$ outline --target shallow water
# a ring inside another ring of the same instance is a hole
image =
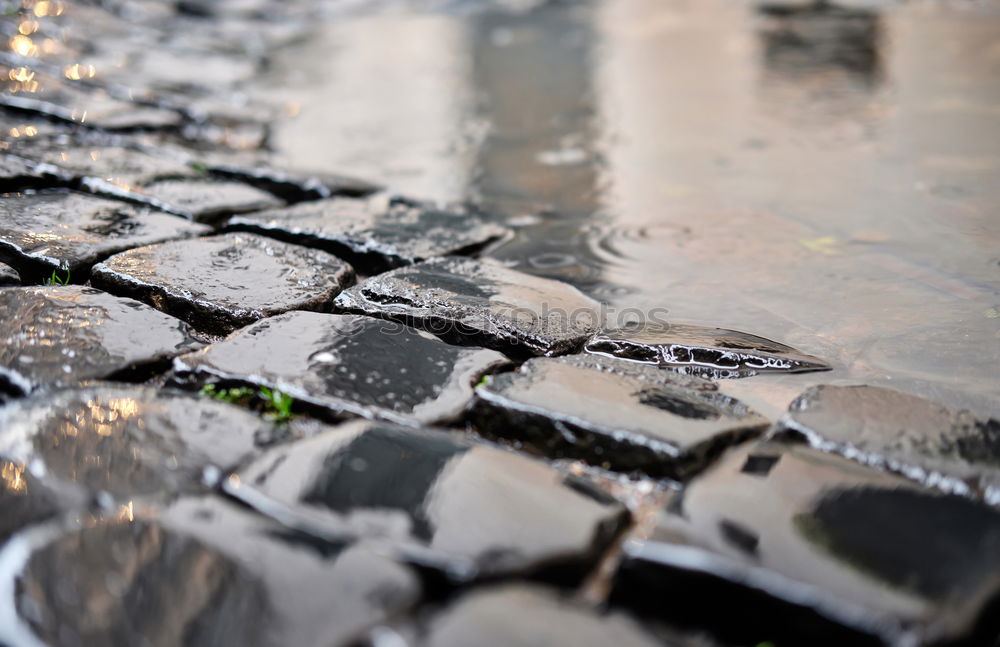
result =
[[[736,328],[784,342],[832,362],[835,372],[733,381],[726,386],[772,416],[809,383],[852,381],[883,384],[986,414],[1000,413],[1000,134],[1000,4],[911,2],[874,11],[775,18],[734,0],[607,0],[581,4],[556,2],[522,12],[429,10],[386,3],[320,24],[308,39],[277,55],[264,89],[287,96],[287,117],[276,126],[272,143],[289,163],[374,178],[406,193],[435,199],[480,199],[517,227],[517,236],[492,254],[527,271],[569,281],[617,309],[667,308],[671,321]]]

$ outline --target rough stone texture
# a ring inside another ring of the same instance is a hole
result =
[[[638,324],[617,330],[602,331],[586,343],[587,352],[608,354],[626,359],[682,369],[687,372],[722,378],[750,376],[762,372],[778,371],[795,373],[830,369],[829,365],[817,358],[802,353],[791,347],[751,334],[726,329],[677,324]]]
[[[198,380],[214,379],[259,384],[280,390],[298,399],[338,412],[386,419],[408,424],[448,421],[458,417],[472,397],[472,384],[483,374],[507,364],[506,358],[492,350],[452,347],[428,334],[399,324],[360,316],[293,312],[258,322],[201,351],[175,360],[174,370],[181,375],[192,374]]]
[[[503,236],[507,230],[497,225],[489,223],[478,213],[462,207],[445,208],[378,195],[367,200],[338,198],[299,204],[285,209],[268,211],[235,217],[229,223],[231,227],[261,233],[312,246],[324,248],[348,260],[362,271],[374,273],[442,255],[467,253],[479,249]]]
[[[926,400],[881,387],[822,385],[808,389],[791,404],[788,414],[779,422],[779,429],[799,434],[815,447],[840,454],[863,463],[890,470],[949,492],[983,497],[992,504],[1000,504],[1000,420],[980,421],[965,411],[954,411]]]
[[[38,639],[52,645],[160,645],[172,647],[213,647],[224,644],[258,647],[286,647],[292,645],[345,646],[367,628],[411,607],[420,595],[419,583],[410,571],[360,546],[332,546],[319,550],[275,524],[216,498],[183,499],[164,511],[122,508],[118,515],[79,525],[45,528],[25,536],[17,551],[7,552],[0,568],[0,605],[4,607],[5,622],[0,622],[0,643],[35,645]],[[15,577],[19,588],[15,598]]]
[[[634,620],[620,613],[600,614],[566,600],[555,592],[538,586],[516,584],[472,591],[432,618],[420,639],[412,644],[422,647],[463,647],[471,645],[522,646],[557,645],[573,645],[579,647],[652,647],[664,644],[642,629]]]
[[[21,281],[18,272],[6,264],[0,263],[0,286],[9,286],[20,285]]]
[[[1000,511],[978,501],[943,493],[803,445],[751,444],[729,454],[713,468],[697,478],[659,515],[657,527],[648,538],[627,541],[613,599],[664,618],[711,626],[747,644],[770,639],[776,644],[841,645],[898,645],[949,644],[962,638],[979,645],[996,636],[996,614],[980,615],[1000,591]],[[723,608],[726,623],[717,622]]]
[[[278,207],[283,202],[272,195],[254,187],[236,182],[179,179],[156,181],[137,190],[138,194],[154,203],[164,205],[170,211],[200,222],[215,222],[228,215]]]
[[[174,355],[193,350],[200,345],[191,337],[187,324],[131,299],[119,298],[94,289],[72,286],[14,287],[0,290],[0,390],[27,393],[43,387],[72,384],[84,380],[126,374],[166,360]]]
[[[290,202],[325,199],[337,196],[356,197],[365,197],[381,190],[381,186],[359,179],[328,173],[292,172],[266,167],[241,167],[228,164],[208,164],[208,170],[213,174],[223,177],[236,179],[253,185],[270,192]]]
[[[453,258],[438,258],[371,278],[340,295],[335,303],[339,309],[396,320],[428,330],[453,343],[471,343],[496,349],[515,356],[536,355],[555,355],[575,351],[594,331],[600,316],[600,305],[565,283],[513,271],[494,261]]]
[[[0,157],[0,192],[5,193],[63,185],[69,183],[69,178],[50,165],[40,165],[29,160],[13,155],[5,154]]]
[[[30,474],[63,491],[80,491],[93,497],[103,493],[123,502],[140,497],[163,497],[215,484],[222,472],[234,468],[254,451],[255,438],[272,436],[271,424],[235,406],[180,392],[122,385],[57,390],[15,401],[0,409],[0,456],[27,468]]]
[[[209,232],[206,226],[188,222],[178,217],[122,203],[71,192],[46,192],[37,194],[8,197],[0,201],[0,259],[14,266],[21,272],[41,276],[51,272],[68,270],[75,281],[83,277],[89,266],[106,256],[129,248]]]
[[[715,391],[711,383],[660,371],[659,380],[600,369],[600,365],[586,357],[572,356],[563,358],[535,358],[527,361],[517,372],[492,376],[476,389],[477,399],[472,416],[476,428],[490,436],[526,441],[550,456],[579,458],[607,469],[644,472],[649,476],[682,479],[703,468],[725,448],[762,432],[770,422],[733,398]]]
[[[247,233],[233,233],[220,236],[177,241],[133,249],[116,255],[93,268],[91,281],[96,287],[141,300],[209,332],[224,334],[260,319],[294,309],[329,310],[334,297],[353,280],[353,271],[349,266],[330,254]]]
[[[228,492],[269,515],[325,539],[356,535],[379,537],[397,545],[402,557],[436,566],[460,579],[540,568],[544,566],[586,563],[604,548],[627,517],[622,506],[568,485],[561,474],[548,466],[495,448],[476,444],[452,432],[413,429],[381,423],[356,421],[292,444],[275,447],[225,483]]]

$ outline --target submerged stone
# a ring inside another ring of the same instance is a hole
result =
[[[295,398],[336,412],[386,419],[409,424],[449,421],[459,416],[472,397],[472,384],[482,375],[508,363],[505,357],[491,350],[453,347],[426,333],[395,323],[354,315],[335,315],[306,312],[291,312],[256,323],[203,350],[177,359],[173,367],[178,374],[192,374],[198,380],[238,381],[276,388]]]
[[[0,263],[0,286],[9,286],[20,285],[21,281],[18,272],[6,264]]]
[[[949,492],[983,497],[992,504],[1000,504],[1000,420],[979,421],[967,411],[955,411],[921,398],[874,386],[843,386],[820,385],[807,390],[790,405],[789,412],[779,423],[778,429],[804,436],[814,447],[834,452],[863,463],[895,472]]]
[[[684,478],[702,469],[728,446],[761,433],[770,423],[739,401],[716,391],[710,382],[653,368],[648,374],[627,372],[585,355],[556,358],[530,358],[517,372],[492,376],[476,389],[477,399],[471,417],[479,430],[493,437],[525,441],[550,456],[576,458],[617,471],[640,471],[652,477]]]
[[[175,180],[161,180],[146,185],[136,190],[139,195],[155,204],[162,205],[168,210],[200,222],[215,222],[228,215],[279,207],[284,203],[271,194],[247,185],[235,182],[203,180],[177,179]]]
[[[587,352],[606,354],[630,360],[670,367],[687,372],[722,378],[750,376],[762,372],[801,372],[829,370],[830,366],[818,358],[804,354],[791,347],[751,334],[731,330],[680,324],[636,324],[616,330],[602,331],[586,343]]]
[[[1000,593],[1000,511],[983,503],[925,488],[912,482],[803,445],[769,443],[750,444],[732,452],[695,480],[659,515],[656,528],[647,538],[627,540],[612,599],[658,617],[709,627],[742,644],[771,640],[776,644],[845,645],[985,644],[997,635],[996,614],[984,613]],[[718,609],[726,609],[726,623],[719,623]]]
[[[389,424],[355,421],[292,444],[273,448],[224,483],[229,493],[281,521],[327,540],[357,535],[381,538],[397,546],[402,557],[443,569],[459,579],[537,569],[550,566],[586,566],[604,549],[628,517],[622,506],[567,483],[563,475],[545,464],[474,442],[454,432],[413,429]]]
[[[566,599],[555,591],[531,584],[509,584],[490,588],[473,590],[461,597],[431,619],[414,645],[421,647],[462,647],[470,645],[513,645],[517,646],[570,645],[577,647],[652,647],[664,644],[646,631],[635,621],[622,613],[599,613]]]
[[[0,555],[0,603],[5,621],[0,624],[0,644],[142,645],[205,647],[229,644],[251,647],[285,647],[293,645],[339,646],[351,643],[366,629],[410,608],[420,596],[419,582],[409,570],[373,553],[362,545],[318,547],[270,521],[215,498],[183,499],[161,512],[124,506],[116,517],[26,533],[19,545]]]
[[[69,271],[74,280],[82,279],[91,265],[111,254],[133,247],[210,232],[206,226],[188,222],[175,216],[118,202],[72,192],[44,192],[35,194],[10,196],[0,201],[0,259],[37,278],[46,276],[53,271]]]
[[[193,350],[200,345],[191,336],[187,324],[131,299],[119,298],[91,288],[69,285],[40,287],[14,287],[0,290],[0,389],[24,394],[43,387],[73,384],[83,380],[126,375],[148,369],[178,354]]]
[[[381,186],[362,180],[336,174],[286,171],[261,166],[255,167],[242,167],[229,164],[210,164],[207,169],[213,174],[223,177],[236,179],[251,184],[280,197],[289,202],[296,202],[325,199],[337,196],[354,197],[365,197],[381,190]]]
[[[567,284],[518,272],[493,261],[456,258],[438,258],[371,278],[340,295],[335,302],[340,309],[399,321],[428,330],[448,341],[481,345],[517,356],[534,355],[556,355],[574,351],[595,331],[600,315],[600,305]]]
[[[182,319],[205,331],[224,334],[260,319],[294,309],[329,310],[334,297],[353,280],[353,271],[349,266],[330,254],[247,233],[232,233],[219,236],[170,242],[132,249],[113,256],[92,269],[92,284],[104,290],[141,300]]]
[[[256,438],[271,436],[272,425],[239,407],[181,392],[123,385],[110,385],[52,391],[12,402],[0,410],[0,457],[28,466],[28,473],[63,491],[78,491],[93,497],[107,494],[122,502],[141,497],[163,497],[212,485],[224,471],[232,469],[253,452]]]
[[[339,198],[298,204],[288,208],[234,217],[228,224],[233,228],[265,234],[303,244],[324,248],[348,260],[362,271],[374,273],[442,255],[469,253],[497,240],[506,233],[504,228],[488,222],[478,213],[462,207],[446,209],[427,204],[377,196],[366,200]]]

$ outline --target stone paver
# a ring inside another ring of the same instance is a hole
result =
[[[733,398],[715,391],[713,384],[659,369],[648,370],[645,377],[612,370],[587,355],[557,358],[535,358],[527,361],[517,372],[492,376],[476,389],[477,399],[473,419],[478,429],[492,436],[529,442],[550,456],[580,458],[609,469],[642,472],[652,476],[681,479],[704,467],[728,446],[761,433],[770,422]],[[663,375],[657,380],[647,374],[654,370]]]
[[[0,286],[11,286],[20,285],[20,278],[18,272],[6,264],[0,263]]]
[[[787,414],[779,423],[779,428],[804,436],[812,445],[873,466],[890,470],[946,491],[983,497],[992,504],[1000,504],[1000,419],[978,420],[968,412],[952,410],[929,401],[882,387],[821,385],[808,390],[792,403]]]
[[[65,493],[110,496],[123,503],[135,498],[165,498],[177,493],[212,487],[223,472],[234,468],[254,452],[256,438],[271,436],[271,424],[245,410],[206,398],[180,392],[118,384],[52,391],[17,400],[0,409],[0,457],[26,468],[28,473]]]
[[[594,331],[600,316],[600,304],[565,283],[536,277],[507,268],[495,261],[454,258],[439,258],[396,270],[367,280],[340,295],[335,304],[342,310],[391,319],[426,329],[453,343],[477,344],[505,352],[514,356],[562,354],[576,350]]]
[[[818,358],[807,355],[789,346],[747,333],[725,329],[678,324],[639,324],[616,330],[602,331],[586,343],[587,352],[607,354],[631,360],[672,367],[688,372],[715,377],[743,377],[765,372],[800,372],[829,370],[830,366]]]
[[[234,381],[261,385],[280,390],[296,398],[334,412],[381,418],[407,424],[442,422],[457,419],[473,396],[472,385],[483,374],[507,365],[506,357],[492,350],[451,346],[424,332],[400,324],[354,315],[335,315],[305,312],[291,312],[258,322],[201,351],[176,359],[174,369],[183,376],[191,376],[200,381],[211,380]]]
[[[46,192],[8,197],[0,201],[0,259],[27,273],[42,277],[54,271],[62,272],[69,271],[71,277],[83,278],[90,266],[108,255],[133,247],[206,233],[210,230],[203,225],[188,222],[176,216],[124,203],[71,192]]]
[[[297,645],[347,645],[369,627],[413,606],[421,591],[415,574],[361,546],[330,546],[321,551],[265,519],[216,498],[183,499],[162,511],[126,506],[114,515],[80,525],[70,523],[25,537],[25,550],[7,555],[0,569],[0,605],[9,610],[0,626],[0,642],[22,645],[45,644],[208,646],[226,644],[266,647]],[[21,588],[16,600],[13,596],[15,577]]]
[[[138,299],[209,332],[224,334],[260,319],[294,309],[329,310],[336,295],[353,281],[354,273],[348,265],[330,254],[247,233],[234,233],[218,236],[170,242],[128,250],[114,256],[94,267],[91,280],[94,285],[109,292]]]
[[[152,203],[165,205],[173,213],[177,213],[199,222],[214,223],[229,215],[282,206],[283,202],[271,194],[251,186],[239,183],[205,179],[194,180],[188,179],[172,179],[170,180],[159,180],[146,185],[135,192]]]
[[[0,387],[18,393],[27,393],[44,387],[70,385],[84,380],[140,373],[177,355],[200,347],[186,324],[132,299],[116,297],[92,288],[70,285],[41,287],[14,287],[0,290]]]
[[[230,164],[209,164],[208,169],[212,174],[227,178],[233,178],[264,189],[290,202],[298,202],[310,200],[319,200],[339,196],[359,198],[368,196],[382,189],[379,185],[360,179],[329,173],[316,173],[300,171],[290,171],[263,166],[253,167],[243,167]]]
[[[656,528],[649,537],[627,541],[614,597],[621,603],[664,617],[704,623],[721,608],[728,609],[726,630],[742,636],[773,640],[775,644],[813,644],[818,641],[846,644],[950,644],[961,639],[984,645],[992,622],[980,616],[993,596],[1000,594],[1000,511],[985,504],[923,487],[906,480],[800,444],[772,443],[751,444],[726,455],[710,470],[693,480],[659,516]]]
[[[302,244],[324,248],[348,260],[365,272],[374,273],[443,255],[469,253],[501,238],[506,232],[504,228],[488,222],[478,213],[467,208],[443,208],[417,202],[394,199],[381,195],[366,200],[341,198],[302,203],[288,208],[237,216],[229,221],[229,227],[273,236]]]
[[[402,557],[441,568],[457,579],[537,569],[558,564],[582,567],[599,555],[628,517],[622,506],[568,485],[563,475],[545,464],[472,442],[453,432],[413,429],[381,423],[357,421],[327,431],[305,440],[274,448],[226,481],[227,492],[260,510],[315,535],[330,539],[356,535],[378,537],[398,545]]]

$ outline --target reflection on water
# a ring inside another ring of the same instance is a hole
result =
[[[736,0],[595,0],[549,4],[524,13],[435,14],[382,11],[319,28],[313,39],[274,64],[289,85],[288,94],[301,108],[301,117],[279,124],[274,143],[291,162],[383,178],[398,189],[431,197],[482,199],[518,228],[517,236],[494,254],[530,272],[562,278],[619,307],[667,307],[673,321],[740,329],[793,345],[836,364],[836,372],[806,376],[762,376],[730,386],[762,411],[773,414],[808,384],[848,379],[882,384],[997,415],[997,367],[1000,360],[1000,217],[1000,185],[995,181],[1000,165],[1000,16],[985,6],[912,3],[877,11],[831,10],[766,15]]]

